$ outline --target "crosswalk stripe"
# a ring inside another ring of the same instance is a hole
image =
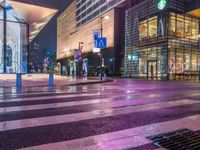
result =
[[[132,148],[138,147],[153,142],[145,138],[148,136],[155,135],[180,129],[185,128],[190,129],[195,131],[200,130],[200,115],[193,115],[195,116],[191,116],[179,119],[164,122],[160,123],[151,124],[134,128],[103,134],[73,140],[47,144],[30,147],[22,149],[20,150],[56,150],[61,150],[65,149],[70,150],[78,149],[89,150],[99,149],[100,150],[113,148],[112,149],[118,150]]]
[[[88,112],[79,113],[63,115],[54,116],[37,118],[30,119],[26,119],[10,121],[0,122],[0,131],[4,131],[8,130],[25,128],[32,127],[47,125],[49,125],[58,124],[84,120],[93,119],[111,116],[125,114],[137,112],[147,111],[156,109],[167,108],[178,106],[188,105],[191,104],[195,104],[200,103],[199,101],[189,100],[176,100],[178,101],[161,102],[148,104],[135,106],[128,108],[117,108],[111,109],[111,108],[100,110],[96,110]]]
[[[131,100],[123,100],[113,101],[113,98],[105,98],[103,99],[86,100],[80,101],[72,101],[60,103],[55,103],[45,104],[22,106],[10,107],[6,107],[0,108],[0,113],[5,113],[18,111],[22,111],[39,110],[48,109],[65,107],[76,106],[87,105],[91,104],[95,104],[96,107],[98,107],[98,109],[106,109],[115,107],[119,107],[132,106],[136,105],[136,102]],[[193,101],[189,100],[191,101],[186,100],[182,102],[188,104],[193,104]]]
[[[70,102],[56,103],[48,104],[34,105],[24,106],[10,107],[6,107],[0,108],[0,113],[5,113],[15,111],[20,111],[37,110],[53,108],[67,107],[72,106],[78,106],[90,104],[102,104],[102,106],[102,107],[107,108],[117,106],[129,105],[134,104],[134,102],[129,100],[122,101],[118,101],[114,102],[111,97],[108,99],[99,99],[91,100],[75,101]],[[107,104],[103,104],[104,103],[109,103]]]
[[[53,96],[55,95],[50,96],[46,96],[32,97],[20,98],[12,99],[4,100],[0,100],[0,103],[3,103],[8,102],[6,103],[13,102],[17,102],[32,101],[43,100],[50,99],[48,100],[52,99],[63,98],[68,98],[78,96],[75,94],[69,94],[65,95],[59,95]],[[77,95],[80,97],[81,96],[97,96],[100,94],[98,93],[94,93],[92,94],[88,93],[85,93]]]

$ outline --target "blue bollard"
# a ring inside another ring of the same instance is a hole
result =
[[[17,73],[16,76],[16,87],[21,87],[22,85],[22,74],[21,73]]]
[[[53,82],[54,78],[53,73],[50,73],[49,76],[49,86],[53,86],[53,84],[54,80]]]

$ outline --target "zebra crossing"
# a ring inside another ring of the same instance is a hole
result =
[[[147,147],[155,148],[150,140],[145,137],[184,128],[187,128],[196,131],[200,130],[200,100],[198,97],[198,84],[187,84],[179,83],[178,87],[182,87],[182,91],[175,92],[177,87],[165,82],[165,87],[160,85],[164,83],[156,83],[152,82],[152,88],[148,86],[148,90],[143,90],[142,87],[150,83],[143,82],[129,81],[127,85],[123,83],[126,81],[120,80],[113,85],[110,83],[94,85],[84,85],[64,87],[55,87],[50,90],[46,87],[23,89],[19,92],[12,89],[6,89],[6,92],[1,94],[0,103],[0,150],[24,149],[25,150],[72,150],[87,149],[91,150],[102,149],[112,149],[116,150],[127,149],[147,149]],[[195,95],[195,98],[190,95]]]

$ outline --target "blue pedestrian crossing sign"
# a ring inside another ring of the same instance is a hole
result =
[[[107,48],[107,39],[105,38],[97,38],[96,41],[96,48],[104,49]]]

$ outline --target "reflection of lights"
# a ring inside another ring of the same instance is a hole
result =
[[[82,89],[83,91],[86,90],[87,92],[88,89],[85,85]]]
[[[132,99],[134,97],[130,96],[127,96],[127,99]]]
[[[133,93],[135,91],[133,90],[127,90],[126,93]]]

